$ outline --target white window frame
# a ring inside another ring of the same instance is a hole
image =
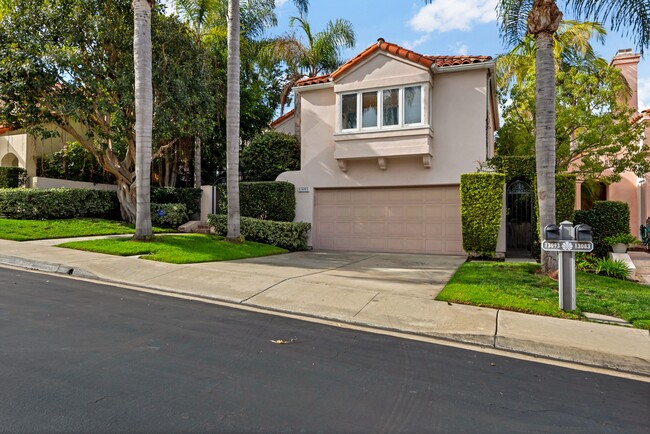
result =
[[[430,118],[431,110],[427,110],[425,104],[431,91],[425,83],[414,83],[397,86],[388,86],[380,88],[366,89],[350,92],[342,92],[337,94],[338,133],[352,133],[382,131],[391,131],[426,126],[425,117]],[[405,116],[404,94],[407,87],[420,87],[420,107],[421,111],[420,115],[421,121],[416,123],[405,124],[404,120]],[[383,110],[383,91],[394,89],[398,89],[398,125],[384,125]],[[378,115],[377,126],[373,127],[363,127],[363,120],[362,116],[363,110],[363,94],[375,92],[377,96]],[[356,95],[357,121],[357,128],[343,129],[342,108],[343,96]],[[426,119],[429,123],[431,119]]]

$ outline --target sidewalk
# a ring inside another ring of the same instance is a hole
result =
[[[50,240],[23,242],[0,240],[0,264],[74,275],[259,308],[386,330],[473,344],[549,358],[630,372],[650,376],[650,332],[644,330],[580,321],[560,319],[435,301],[435,297],[465,258],[456,256],[402,255],[364,253],[299,252],[269,257],[235,261],[180,265],[64,249],[52,247],[64,240]]]

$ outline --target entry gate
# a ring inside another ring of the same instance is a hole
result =
[[[532,251],[533,228],[532,224],[533,220],[533,198],[531,186],[527,182],[520,180],[515,180],[509,184],[506,190],[507,222],[506,243],[508,256],[529,256]]]

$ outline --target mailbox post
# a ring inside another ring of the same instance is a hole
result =
[[[575,310],[576,306],[575,260],[575,252],[590,252],[593,250],[592,235],[592,229],[590,226],[581,224],[574,227],[572,223],[564,220],[559,227],[555,225],[547,225],[544,229],[544,238],[541,246],[542,250],[559,252],[559,304],[560,308],[566,311]]]

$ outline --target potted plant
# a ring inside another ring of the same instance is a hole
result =
[[[613,253],[625,253],[629,244],[638,244],[638,239],[629,233],[620,233],[615,235],[604,238],[605,242],[612,247]]]

